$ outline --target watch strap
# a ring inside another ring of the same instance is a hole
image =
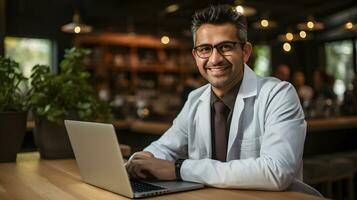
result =
[[[178,159],[177,161],[176,159],[175,165],[175,169],[176,177],[178,180],[182,180],[181,174],[180,169],[181,171],[181,167],[185,159]]]

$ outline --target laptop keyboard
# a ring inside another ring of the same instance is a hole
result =
[[[135,192],[145,192],[159,190],[166,189],[163,187],[158,186],[143,182],[134,180],[130,180],[132,188],[134,191]]]

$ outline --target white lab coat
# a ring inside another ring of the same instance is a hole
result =
[[[212,154],[211,143],[210,101],[211,89],[210,83],[191,92],[183,108],[171,126],[160,139],[148,146],[144,151],[149,151],[158,158],[170,160],[175,160],[179,158],[186,158],[181,167],[181,175],[183,180],[203,183],[210,186],[225,188],[258,189],[269,190],[283,190],[295,181],[301,182],[302,176],[302,159],[306,129],[306,124],[297,94],[293,86],[289,83],[274,78],[262,77],[257,76],[246,64],[244,70],[244,76],[235,103],[230,128],[227,153],[227,163],[211,159]]]

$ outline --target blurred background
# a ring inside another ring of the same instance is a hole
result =
[[[320,185],[320,189],[332,197],[332,191],[339,190],[323,184],[335,181],[327,178],[319,182],[312,178],[315,172],[310,172],[324,166],[322,156],[316,165],[316,155],[334,155],[341,152],[349,152],[357,150],[357,82],[356,78],[357,62],[357,2],[353,0],[265,0],[223,0],[219,1],[187,0],[154,0],[150,1],[138,0],[133,1],[122,0],[0,0],[0,54],[10,57],[19,62],[24,75],[28,77],[34,64],[49,64],[53,73],[60,73],[59,63],[64,54],[64,50],[73,47],[83,47],[92,51],[85,59],[86,69],[91,75],[90,82],[100,98],[110,103],[114,116],[114,121],[120,141],[130,145],[132,151],[137,151],[159,137],[170,125],[174,118],[180,110],[190,91],[206,83],[197,71],[191,52],[192,46],[192,35],[190,31],[191,17],[195,10],[206,7],[210,4],[228,4],[248,18],[248,40],[253,44],[254,50],[248,65],[260,76],[273,76],[293,84],[298,93],[308,125],[308,131],[305,147],[304,159],[315,159],[307,167],[307,179],[312,184]],[[32,151],[37,147],[32,141],[33,124],[29,123],[22,151]],[[350,185],[342,183],[341,196],[336,198],[350,198]],[[348,174],[348,167],[344,171],[351,177],[355,176],[356,166],[352,164],[353,171]],[[339,164],[328,161],[333,167]]]

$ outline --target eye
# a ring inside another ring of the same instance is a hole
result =
[[[195,49],[200,53],[205,54],[206,53],[210,53],[212,49],[212,47],[210,46],[200,46]]]
[[[220,45],[219,44],[219,48],[221,52],[223,52],[232,51],[234,47],[235,46],[231,43],[224,43]]]

